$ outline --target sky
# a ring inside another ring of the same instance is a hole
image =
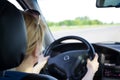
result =
[[[101,21],[111,23],[111,22],[115,22],[119,23],[120,21],[120,8],[96,8],[96,0],[38,0],[40,5],[40,7],[44,16],[46,20],[51,21],[57,22],[60,21],[68,19],[75,19],[77,17],[87,16],[91,19],[97,19]]]

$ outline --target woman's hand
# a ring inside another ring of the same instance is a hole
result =
[[[99,67],[98,58],[98,56],[97,53],[92,61],[89,59],[87,61],[87,68],[88,70],[86,74],[83,78],[82,80],[93,80],[93,78],[95,74]]]
[[[44,56],[42,53],[39,57],[38,62],[34,67],[33,69],[33,73],[35,73],[39,74],[39,73],[46,63],[47,63],[49,56],[45,57]]]
[[[95,72],[96,74],[96,70],[97,72],[99,65],[98,60],[98,56],[97,53],[92,61],[89,59],[87,61],[87,67],[88,71],[94,74]]]

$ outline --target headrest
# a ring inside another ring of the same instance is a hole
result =
[[[3,0],[0,3],[0,71],[12,68],[18,66],[21,62],[23,60],[26,49],[26,29],[23,16],[21,11],[17,9],[14,5],[7,1]]]

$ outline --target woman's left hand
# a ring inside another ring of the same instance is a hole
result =
[[[33,73],[38,73],[39,75],[39,73],[46,63],[47,63],[49,56],[45,57],[44,56],[42,53],[39,57],[38,62],[34,67],[33,69]]]

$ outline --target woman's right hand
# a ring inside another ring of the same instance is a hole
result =
[[[93,80],[93,78],[95,74],[99,67],[98,56],[96,53],[95,56],[93,60],[91,61],[89,58],[87,61],[87,68],[88,70],[86,74],[83,78],[82,80]]]
[[[89,71],[94,74],[95,72],[96,74],[96,70],[97,71],[99,66],[98,59],[98,54],[96,52],[94,59],[91,61],[89,58],[87,61],[87,67],[88,71]]]

